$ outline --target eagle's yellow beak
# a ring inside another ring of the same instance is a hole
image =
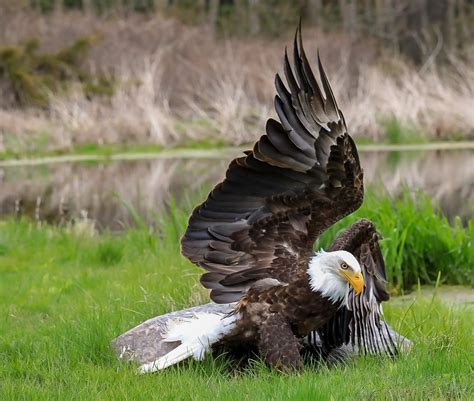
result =
[[[353,286],[355,294],[357,295],[361,293],[364,287],[364,280],[362,274],[359,272],[352,273],[341,269],[340,271],[341,273],[352,286]]]

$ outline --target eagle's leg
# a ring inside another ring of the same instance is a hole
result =
[[[288,322],[280,316],[276,314],[272,314],[264,321],[259,331],[259,336],[258,347],[260,354],[269,365],[283,371],[288,370],[301,370],[300,343],[295,335],[294,335]]]

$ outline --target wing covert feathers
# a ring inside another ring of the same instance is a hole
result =
[[[327,228],[359,207],[363,198],[363,177],[355,145],[348,133],[342,114],[338,107],[322,64],[318,55],[318,67],[321,86],[317,82],[304,52],[300,29],[297,29],[291,61],[285,51],[284,68],[287,87],[277,73],[275,81],[276,91],[275,108],[279,121],[268,119],[265,133],[245,156],[234,159],[229,165],[225,179],[212,190],[206,201],[195,209],[190,218],[187,230],[182,240],[182,253],[193,262],[208,271],[201,279],[202,284],[211,290],[211,298],[218,303],[236,302],[252,285],[284,284],[302,267],[306,267],[315,239]]]
[[[329,251],[345,250],[352,253],[358,260],[363,271],[366,290],[366,296],[372,292],[378,302],[388,301],[390,296],[385,287],[386,279],[385,264],[378,241],[382,238],[371,221],[366,219],[361,219],[353,224],[340,235],[336,239],[330,246]]]

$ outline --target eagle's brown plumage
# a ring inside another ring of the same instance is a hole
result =
[[[222,342],[242,344],[246,342],[256,344],[267,361],[276,366],[299,368],[300,364],[300,338],[316,330],[327,347],[348,339],[355,311],[344,313],[339,304],[335,304],[309,287],[307,270],[314,243],[318,236],[334,223],[359,208],[363,199],[363,175],[356,147],[348,132],[342,113],[338,107],[319,57],[318,62],[320,85],[313,74],[304,51],[299,27],[295,37],[292,65],[285,51],[284,68],[288,89],[277,74],[275,82],[277,91],[275,108],[280,121],[269,119],[266,126],[266,133],[258,140],[253,149],[230,163],[225,180],[214,188],[205,202],[193,211],[187,230],[182,240],[182,252],[193,262],[207,270],[201,279],[202,284],[211,290],[211,299],[218,303],[238,302],[236,311],[241,317],[232,332]],[[385,276],[382,256],[378,247],[375,228],[365,219],[354,225],[336,240],[330,250],[348,250],[358,258],[365,277],[378,302],[386,299],[388,295],[383,286]],[[327,334],[337,329],[338,336]]]

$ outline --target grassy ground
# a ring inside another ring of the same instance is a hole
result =
[[[189,399],[335,399],[472,399],[474,395],[472,384],[472,306],[450,306],[437,300],[420,297],[413,302],[389,302],[385,308],[387,319],[396,329],[413,340],[416,345],[411,353],[395,361],[365,358],[347,366],[330,369],[323,367],[308,367],[299,375],[283,375],[272,372],[258,362],[244,372],[232,372],[224,358],[197,363],[187,363],[157,375],[137,376],[133,367],[120,363],[109,348],[110,339],[148,318],[175,309],[207,302],[207,294],[198,283],[199,270],[179,255],[178,240],[184,227],[186,212],[172,207],[170,217],[159,221],[160,234],[153,233],[137,219],[138,227],[129,229],[118,235],[93,233],[87,224],[61,228],[34,225],[26,221],[2,221],[0,227],[0,400],[25,399],[146,400]],[[468,229],[460,227],[450,229],[445,221],[434,227],[433,247],[459,247],[452,259],[465,255],[463,270],[469,271],[472,264]],[[423,255],[422,249],[412,248],[421,245],[411,237],[429,235],[419,230],[397,237],[391,234],[384,244],[384,254],[392,262],[391,250],[404,249],[411,254]],[[384,210],[388,222],[376,221],[385,235],[401,221],[389,222],[394,217]],[[409,212],[409,200],[400,200],[400,217]],[[376,207],[369,197],[364,214]],[[450,263],[447,255],[435,255],[441,263]],[[441,280],[453,282],[457,276],[446,276],[443,270]],[[390,207],[379,200],[380,208]],[[330,232],[322,242],[329,241]],[[420,211],[419,218],[427,218]],[[435,214],[429,224],[434,225]]]

